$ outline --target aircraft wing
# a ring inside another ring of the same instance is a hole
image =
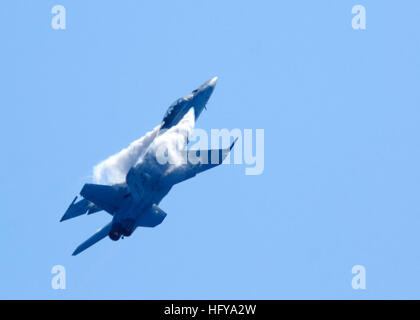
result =
[[[78,246],[72,255],[74,256],[85,250],[104,238],[109,234],[111,228],[112,222],[106,225],[106,226],[99,230],[92,236],[84,242]]]
[[[86,199],[83,199],[77,202],[75,201],[79,198],[76,196],[71,204],[68,208],[63,216],[59,222],[64,221],[87,213],[88,215],[102,210],[101,208]]]
[[[87,213],[89,215],[104,210],[112,215],[124,197],[127,193],[127,189],[122,186],[122,184],[109,186],[107,185],[85,184],[80,193],[80,195],[84,198],[77,202],[78,196],[75,197],[63,216],[60,221],[64,221]]]
[[[166,183],[170,184],[170,185],[179,183],[193,177],[199,173],[220,165],[224,160],[232,149],[237,140],[236,138],[229,148],[222,149],[202,150],[187,150],[187,163],[176,168],[172,171],[164,178]]]
[[[101,208],[109,213],[113,215],[123,200],[124,196],[127,196],[128,190],[120,185],[114,185],[110,186],[106,185],[91,184],[87,183],[83,187],[80,193],[86,200],[94,205],[98,208]],[[89,214],[93,212],[94,207]]]

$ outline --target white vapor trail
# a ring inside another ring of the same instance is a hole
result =
[[[195,125],[195,121],[194,108],[191,108],[177,125],[172,127],[164,132],[160,132],[161,124],[141,138],[131,143],[128,147],[113,155],[96,165],[93,169],[93,177],[94,183],[111,185],[125,182],[127,174],[131,167],[137,164],[141,165],[147,172],[158,175],[167,174],[186,163],[185,153],[182,152],[185,148],[191,135]]]
[[[192,134],[195,124],[194,108],[190,108],[190,109],[176,126],[172,127],[156,138],[151,145],[147,153],[139,162],[149,173],[160,174],[167,174],[184,164],[186,164],[187,159],[186,159],[184,151],[188,142],[188,139]]]
[[[139,139],[131,143],[128,147],[113,155],[96,165],[93,169],[93,179],[95,183],[111,185],[125,182],[126,175],[131,167],[135,165],[144,154],[159,132],[161,125],[159,125]]]

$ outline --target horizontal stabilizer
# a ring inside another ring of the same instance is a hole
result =
[[[86,199],[95,204],[97,208],[91,208],[89,214],[95,212],[99,207],[111,214],[115,212],[119,206],[127,192],[127,189],[119,186],[114,186],[91,184],[85,184],[80,194]]]
[[[98,231],[92,236],[91,237],[76,248],[72,255],[74,256],[85,250],[99,241],[106,237],[109,233],[111,229],[112,222],[110,222],[110,223]]]
[[[165,218],[167,214],[157,206],[153,205],[149,210],[140,215],[140,216],[137,221],[137,226],[144,227],[154,227],[160,224]]]
[[[89,210],[92,208],[93,204],[84,198],[76,203],[76,201],[78,197],[76,196],[71,204],[68,208],[63,216],[59,222],[64,221],[84,214]]]
[[[91,202],[90,201],[90,205],[88,211],[87,215],[88,214],[89,215],[97,212],[102,210],[102,208],[98,207],[98,206]]]

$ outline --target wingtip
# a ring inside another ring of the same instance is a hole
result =
[[[59,222],[63,222],[63,221],[67,220],[66,215],[67,211],[61,218],[59,221]]]
[[[61,218],[59,222],[61,222],[67,220],[66,215],[71,207],[72,207],[78,198],[78,196],[76,195],[72,202],[69,206],[64,214]]]
[[[231,151],[238,139],[238,138],[237,136],[231,145],[229,149]]]

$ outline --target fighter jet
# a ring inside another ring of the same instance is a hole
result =
[[[105,226],[76,248],[72,255],[76,255],[108,236],[115,241],[131,235],[137,227],[154,227],[160,224],[165,218],[167,214],[157,206],[174,185],[191,178],[200,173],[221,164],[233,147],[236,140],[227,149],[203,150],[191,150],[187,148],[188,142],[188,136],[182,128],[190,128],[195,122],[204,109],[216,85],[217,77],[214,77],[188,95],[175,101],[168,109],[164,116],[158,133],[141,158],[127,173],[125,182],[111,185],[85,184],[80,193],[82,199],[77,202],[77,195],[63,216],[60,221],[67,220],[85,214],[91,214],[104,210],[112,216],[112,221]],[[181,148],[171,152],[175,152],[175,156],[186,161],[171,163],[171,161],[162,162],[159,156],[157,145],[161,148],[174,139],[181,142]]]

